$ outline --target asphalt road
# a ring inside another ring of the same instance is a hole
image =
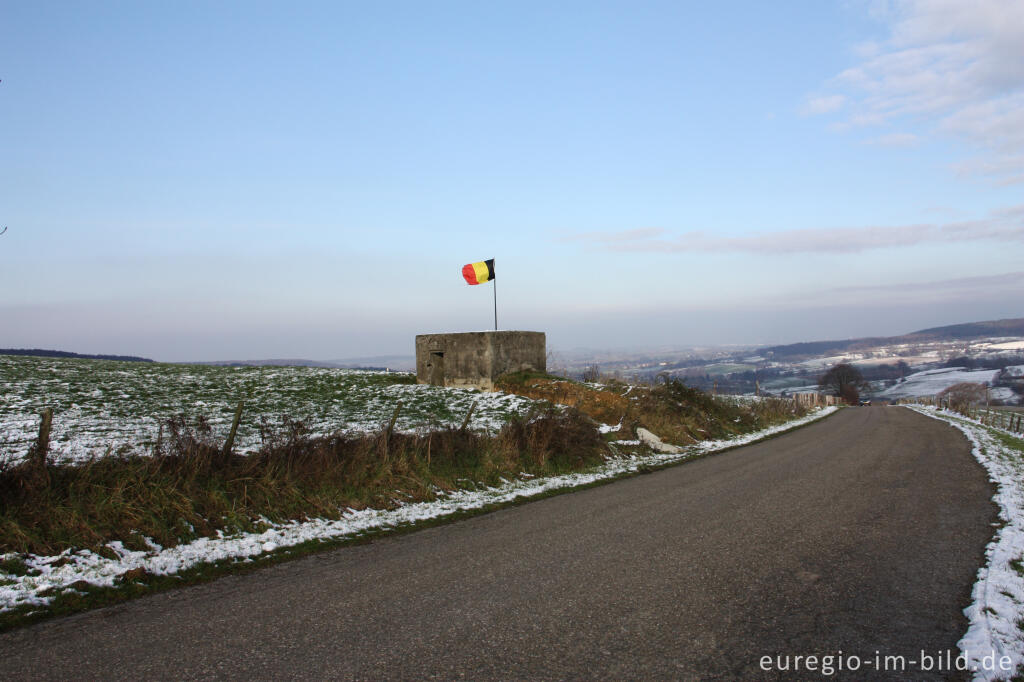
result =
[[[967,625],[962,614],[996,519],[991,487],[963,437],[948,426],[901,408],[853,408],[783,437],[658,472],[402,536],[380,540],[0,635],[0,679],[156,679],[599,678],[746,679],[776,676],[759,667],[764,655],[855,655],[874,662],[875,651],[917,662],[921,651],[954,650]],[[943,678],[909,668],[888,677]],[[873,677],[863,662],[860,672],[845,679]],[[819,674],[804,671],[796,677],[816,680]]]

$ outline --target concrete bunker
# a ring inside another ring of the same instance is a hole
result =
[[[528,370],[546,372],[546,337],[543,332],[521,331],[486,331],[454,333],[416,335],[416,366],[417,382],[439,386],[476,388],[487,391],[494,391],[494,382],[501,374]]]

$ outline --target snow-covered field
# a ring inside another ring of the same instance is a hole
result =
[[[349,510],[338,519],[317,519],[279,524],[265,523],[266,530],[259,533],[243,533],[199,539],[182,545],[164,548],[150,541],[147,551],[130,551],[117,542],[108,545],[118,556],[114,560],[86,550],[51,556],[0,554],[0,561],[20,560],[29,568],[28,575],[7,574],[0,568],[0,613],[24,606],[44,607],[53,600],[55,594],[80,581],[99,586],[113,586],[118,578],[129,571],[140,568],[153,575],[171,575],[201,564],[222,561],[246,562],[261,554],[310,541],[355,538],[370,532],[399,526],[538,495],[554,490],[572,488],[634,472],[642,468],[671,464],[699,455],[749,443],[824,417],[838,409],[830,406],[781,425],[723,441],[706,441],[683,448],[681,453],[626,454],[611,458],[592,471],[544,478],[521,477],[496,487],[453,492],[435,501],[406,504],[391,510]],[[635,442],[623,441],[622,445],[635,446]]]
[[[858,353],[852,353],[850,354],[822,357],[810,359],[796,364],[797,366],[807,370],[823,370],[841,363],[852,363],[857,361],[863,359],[863,355]]]
[[[365,371],[306,367],[228,367],[9,356],[0,356],[0,457],[22,458],[39,431],[39,411],[48,406],[54,410],[51,456],[55,461],[77,461],[109,452],[145,452],[155,442],[161,423],[179,414],[207,417],[217,437],[225,437],[239,399],[246,402],[235,448],[244,452],[260,445],[259,419],[266,416],[272,423],[284,416],[303,421],[315,436],[339,431],[371,431],[389,419],[398,401],[403,404],[396,428],[411,431],[443,423],[460,423],[475,401],[471,429],[496,430],[513,414],[525,414],[535,402],[515,395],[397,383],[399,375]]]
[[[877,394],[878,398],[893,399],[934,396],[946,388],[955,384],[963,382],[969,382],[991,384],[999,373],[999,370],[969,370],[957,367],[926,370],[908,375],[905,381],[897,384]],[[992,395],[993,399],[1002,399]],[[1012,397],[1012,391],[1008,391]]]
[[[1024,618],[1024,451],[1024,442],[1018,438],[1012,441],[1008,432],[984,426],[961,415],[922,406],[911,406],[915,411],[947,422],[964,433],[973,446],[973,454],[989,472],[990,478],[999,486],[994,499],[1000,508],[1000,516],[1004,524],[986,550],[987,565],[979,570],[972,594],[973,602],[965,611],[969,621],[968,631],[959,642],[960,649],[969,655],[971,666],[978,668],[974,679],[1002,679],[994,672],[984,670],[982,656],[995,653],[996,657],[1009,656],[1015,668],[1024,664],[1024,633],[1018,625]],[[1017,442],[1017,448],[1011,447],[1010,442]]]
[[[1014,340],[1001,343],[994,343],[978,344],[977,347],[984,350],[1005,351],[1017,351],[1024,350],[1024,340]]]

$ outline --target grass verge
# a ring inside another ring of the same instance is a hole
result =
[[[107,456],[78,465],[48,464],[41,470],[29,460],[0,471],[0,552],[51,555],[68,550],[87,549],[110,556],[109,542],[119,542],[129,549],[144,549],[154,542],[164,547],[223,532],[253,532],[266,520],[273,522],[311,518],[338,518],[344,509],[388,509],[404,503],[436,499],[438,494],[472,485],[495,485],[501,478],[520,475],[548,476],[580,469],[601,461],[609,450],[590,420],[577,411],[549,408],[540,414],[512,418],[493,436],[450,427],[421,434],[387,433],[310,437],[301,423],[286,418],[273,428],[265,425],[264,447],[247,456],[221,450],[203,420],[191,424],[180,417],[168,423],[168,434],[152,456]]]
[[[712,396],[677,379],[670,379],[652,386],[628,385],[613,381],[603,384],[584,384],[545,374],[527,372],[502,376],[496,386],[501,390],[537,400],[572,406],[599,422],[619,426],[618,435],[631,438],[637,426],[647,428],[669,443],[684,445],[706,440],[726,438],[780,424],[805,414],[805,410],[791,401],[774,398],[750,400],[727,396]]]

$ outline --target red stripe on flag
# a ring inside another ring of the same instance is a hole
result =
[[[466,264],[462,270],[462,274],[467,283],[471,285],[476,285],[480,283],[479,281],[478,283],[475,269],[472,264]]]

